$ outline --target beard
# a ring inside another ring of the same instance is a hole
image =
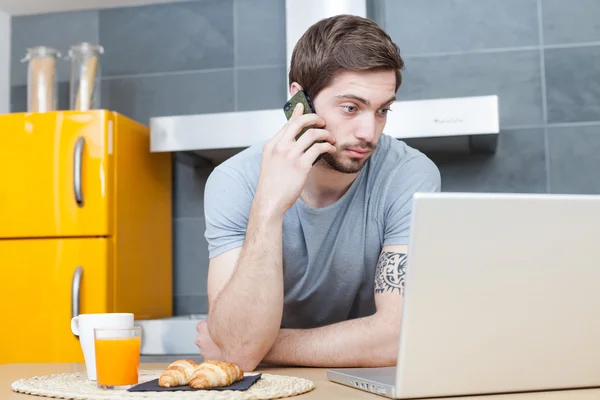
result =
[[[361,143],[354,145],[343,145],[334,154],[328,153],[323,153],[322,160],[327,167],[333,170],[346,174],[354,174],[359,172],[370,158],[375,147],[375,145],[370,143]],[[358,148],[372,151],[370,155],[364,158],[357,158],[345,156],[342,151],[350,148]]]

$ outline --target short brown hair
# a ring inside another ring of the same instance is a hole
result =
[[[313,98],[330,83],[337,73],[343,70],[359,71],[394,70],[396,75],[396,92],[400,86],[402,81],[400,70],[405,67],[398,46],[391,40],[390,36],[373,21],[366,18],[350,15],[338,15],[323,19],[312,25],[297,42],[292,55],[289,76],[289,85],[296,81]]]

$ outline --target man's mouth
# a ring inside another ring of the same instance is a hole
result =
[[[363,148],[347,148],[346,151],[351,157],[356,158],[363,158],[367,156],[370,152],[371,151]]]

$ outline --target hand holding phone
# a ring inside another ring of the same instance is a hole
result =
[[[316,113],[312,102],[307,92],[303,90],[299,90],[288,102],[286,102],[283,108],[285,114],[288,121],[291,117],[294,109],[298,103],[303,103],[303,114]],[[314,128],[314,126],[309,126],[303,128],[298,134],[295,138],[296,142],[308,129]],[[317,163],[322,157],[321,153],[314,162],[313,165]],[[325,141],[317,141],[317,143],[322,143]]]
[[[263,148],[262,158],[259,178],[253,206],[258,208],[257,212],[263,217],[271,215],[282,217],[300,196],[312,167],[318,158],[324,153],[332,153],[336,151],[334,138],[324,127],[325,121],[313,111],[306,97],[299,95],[293,105],[284,106],[284,111],[288,117],[288,121],[281,129]],[[309,113],[302,109],[306,103]]]

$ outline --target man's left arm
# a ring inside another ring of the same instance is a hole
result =
[[[369,367],[392,366],[396,364],[404,289],[404,282],[408,245],[390,245],[383,248],[378,261],[375,277],[375,295],[376,312],[370,316],[346,321],[322,327],[310,329],[281,329],[277,339],[263,361],[267,363],[286,365],[341,367]]]

